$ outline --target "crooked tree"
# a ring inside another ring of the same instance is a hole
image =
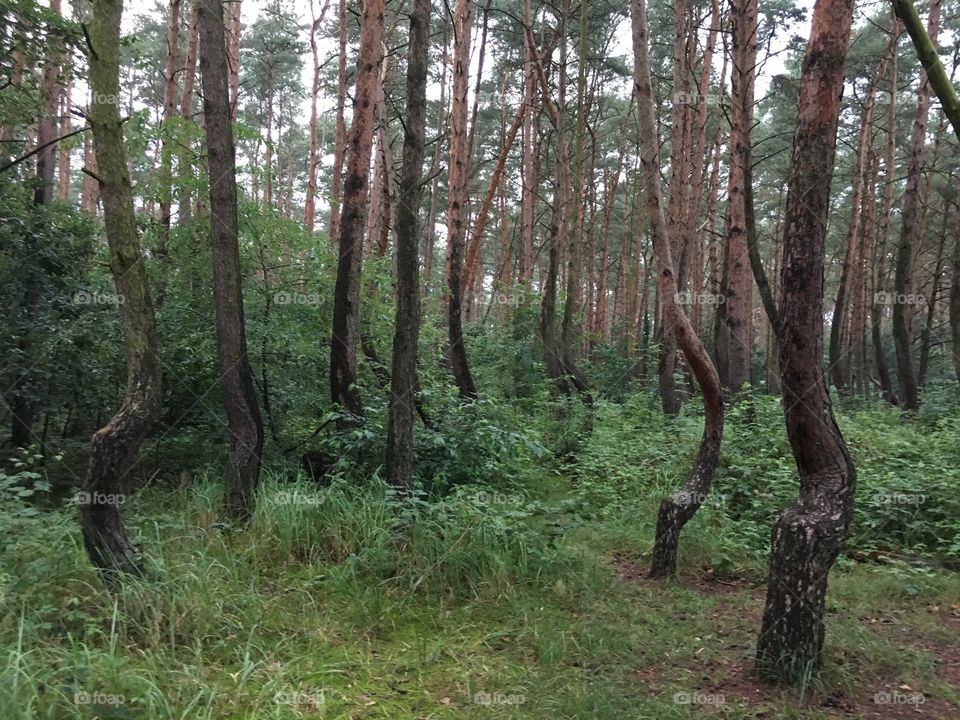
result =
[[[674,268],[670,238],[667,227],[660,177],[660,160],[649,54],[649,39],[644,0],[632,0],[631,7],[634,62],[634,91],[637,104],[640,145],[641,170],[647,212],[651,225],[654,250],[658,265],[657,283],[664,316],[664,332],[673,332],[679,347],[699,383],[704,400],[705,422],[704,431],[693,467],[683,487],[677,492],[663,499],[658,514],[656,535],[650,574],[656,578],[675,572],[679,533],[703,503],[712,483],[718,461],[724,423],[722,391],[717,371],[704,345],[696,334],[681,302]]]
[[[127,536],[117,498],[123,494],[127,477],[142,443],[152,427],[161,402],[161,373],[157,355],[158,345],[155,318],[138,234],[118,103],[122,0],[94,0],[92,16],[88,29],[90,43],[89,80],[92,99],[89,112],[111,269],[117,293],[127,366],[127,386],[123,401],[111,420],[93,435],[85,485],[86,503],[81,505],[81,522],[85,547],[94,565],[112,579],[120,578],[120,573],[141,574],[142,566],[138,552]]]
[[[813,14],[811,32],[803,62],[797,124],[792,151],[784,228],[784,258],[781,273],[781,332],[780,367],[787,432],[800,476],[800,493],[797,501],[779,515],[773,529],[766,601],[756,655],[756,668],[763,677],[776,682],[798,683],[818,669],[822,660],[827,576],[845,540],[852,515],[855,469],[834,418],[823,370],[823,311],[825,240],[831,176],[834,168],[837,129],[853,12],[853,0],[817,0]]]

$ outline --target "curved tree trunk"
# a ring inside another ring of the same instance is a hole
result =
[[[225,43],[224,20],[219,0],[201,0],[198,22],[205,133],[207,145],[215,312],[220,379],[231,437],[230,454],[226,471],[226,508],[231,517],[243,519],[251,514],[259,473],[264,434],[246,344],[238,234],[235,152],[232,131],[227,48]]]
[[[800,476],[800,497],[779,516],[773,528],[766,604],[756,654],[756,669],[769,681],[800,682],[821,666],[827,576],[845,540],[852,515],[855,470],[833,415],[823,369],[823,274],[830,181],[834,166],[837,129],[853,11],[853,0],[818,0],[813,13],[811,33],[803,63],[798,118],[788,183],[780,305],[783,315],[780,361],[787,432]]]
[[[416,0],[410,15],[410,40],[406,81],[407,95],[402,171],[396,222],[397,299],[386,459],[387,479],[390,484],[403,488],[410,488],[413,464],[413,419],[417,390],[417,349],[420,319],[418,219],[422,192],[421,178],[424,156],[426,117],[425,112],[431,0]]]
[[[655,578],[675,572],[679,533],[704,501],[712,483],[718,460],[723,427],[723,400],[719,377],[706,349],[695,333],[683,309],[674,272],[670,238],[667,231],[660,181],[660,166],[654,101],[652,92],[646,14],[643,0],[633,0],[631,4],[634,60],[634,92],[636,96],[641,144],[641,169],[658,267],[658,288],[663,304],[664,319],[672,326],[677,342],[700,385],[704,400],[705,426],[697,456],[690,474],[681,490],[663,499],[659,510],[655,543],[650,574]]]
[[[140,446],[152,427],[161,402],[161,373],[157,358],[158,347],[155,318],[139,241],[118,105],[122,0],[95,0],[89,31],[91,50],[89,61],[89,80],[91,92],[90,117],[111,267],[116,287],[127,362],[127,388],[122,404],[110,421],[93,435],[81,514],[84,544],[93,564],[113,582],[119,578],[118,573],[142,574],[142,565],[138,552],[126,535],[120,508],[127,478]]]

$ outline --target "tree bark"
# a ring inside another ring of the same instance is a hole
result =
[[[663,499],[659,512],[650,575],[654,577],[669,575],[675,571],[679,533],[705,500],[715,473],[723,430],[723,400],[719,376],[703,344],[694,332],[680,300],[673,264],[671,242],[667,229],[660,182],[660,164],[654,100],[652,91],[646,13],[643,0],[632,0],[631,6],[634,61],[634,89],[638,112],[638,122],[641,140],[641,170],[658,269],[658,287],[665,319],[672,326],[677,342],[700,385],[704,400],[705,426],[697,456],[690,474],[681,490]]]
[[[368,0],[364,4],[361,20],[360,48],[349,142],[349,152],[339,224],[339,256],[335,289],[330,360],[330,387],[332,403],[346,413],[337,422],[341,430],[354,426],[364,412],[357,387],[357,347],[364,223],[364,213],[370,179],[369,170],[382,58],[382,44],[384,21],[384,0]]]
[[[960,98],[937,53],[937,33],[935,27],[929,27],[925,30],[919,15],[911,0],[892,0],[895,13],[905,27],[914,45],[921,64],[933,90],[941,102],[944,112],[951,124],[956,135],[960,140]]]
[[[757,53],[757,32],[758,12],[756,0],[734,0],[731,11],[732,23],[732,54],[733,58],[731,103],[730,162],[728,179],[727,224],[727,277],[724,320],[726,340],[726,372],[722,375],[727,389],[737,393],[751,381],[753,327],[753,278],[750,266],[749,241],[747,226],[748,211],[747,200],[752,198],[747,189],[748,165],[752,162],[751,141],[754,110],[754,84]]]
[[[396,286],[397,298],[386,457],[387,480],[392,485],[406,489],[411,488],[414,450],[413,426],[417,389],[417,349],[420,319],[418,219],[422,193],[421,177],[423,165],[426,124],[426,93],[431,0],[416,0],[411,10],[406,85],[406,112],[403,154],[396,227]]]
[[[926,72],[921,72],[920,83],[917,95],[917,105],[910,145],[906,187],[901,214],[901,231],[897,251],[893,305],[893,330],[897,376],[899,382],[901,406],[905,411],[916,411],[919,407],[919,398],[916,374],[912,356],[913,333],[912,328],[913,305],[908,303],[912,290],[913,259],[918,241],[917,218],[920,184],[923,168],[923,159],[930,101],[930,85]],[[928,33],[935,44],[938,35],[941,4],[939,0],[932,0],[928,20]]]
[[[311,91],[311,109],[309,130],[310,146],[310,152],[308,162],[308,184],[305,202],[304,221],[308,235],[312,236],[314,231],[315,219],[316,196],[318,187],[318,175],[319,159],[317,98],[320,88],[320,74],[321,68],[317,38],[317,33],[325,15],[329,4],[329,0],[325,1],[318,18],[313,18],[313,0],[310,4],[312,22],[310,32],[310,40],[311,54],[313,61],[313,69]]]
[[[127,479],[140,446],[152,427],[161,402],[161,372],[157,357],[158,346],[155,319],[137,229],[118,104],[122,0],[95,0],[88,32],[91,46],[89,61],[89,81],[92,97],[89,120],[92,131],[111,268],[115,283],[127,364],[127,387],[121,406],[107,424],[93,435],[80,515],[85,548],[92,562],[110,583],[118,581],[122,574],[142,575],[143,567],[139,553],[127,537],[120,509]]]
[[[823,274],[830,181],[834,166],[837,129],[853,11],[853,0],[818,0],[813,11],[811,33],[803,63],[797,125],[794,139],[786,209],[780,307],[783,315],[780,361],[787,432],[800,476],[799,499],[779,515],[773,529],[766,604],[756,654],[756,667],[761,676],[775,682],[800,683],[821,666],[827,576],[846,538],[852,514],[855,469],[833,415],[823,371]]]
[[[207,144],[215,317],[221,387],[231,436],[230,454],[225,475],[227,512],[232,517],[245,520],[252,512],[260,466],[264,435],[246,344],[238,231],[236,172],[229,89],[229,70],[222,9],[219,0],[201,0],[198,21],[205,135]]]
[[[477,396],[477,390],[470,371],[463,338],[461,276],[463,269],[463,261],[465,234],[464,220],[467,197],[470,162],[467,129],[467,97],[468,91],[472,4],[469,0],[457,0],[454,12],[453,86],[452,91],[447,223],[447,296],[446,311],[448,330],[447,359],[462,400],[474,400]]]
[[[337,84],[337,102],[334,141],[334,152],[330,196],[330,214],[328,228],[328,237],[331,243],[338,244],[340,239],[341,210],[343,165],[347,147],[347,132],[345,118],[347,72],[347,23],[346,0],[339,0],[338,11],[338,61]]]

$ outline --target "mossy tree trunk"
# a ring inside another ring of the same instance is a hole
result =
[[[120,500],[139,448],[152,427],[161,400],[161,373],[157,358],[158,345],[154,312],[136,226],[133,200],[118,104],[121,96],[119,86],[121,0],[95,0],[88,32],[90,40],[89,79],[92,98],[89,117],[93,138],[111,269],[115,283],[127,362],[127,388],[122,404],[110,421],[93,435],[81,512],[84,544],[93,564],[111,578],[118,578],[120,573],[141,574],[142,565],[137,551],[127,536],[120,510]]]

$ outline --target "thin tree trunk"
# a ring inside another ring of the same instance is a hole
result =
[[[320,75],[321,67],[317,37],[317,32],[324,19],[330,0],[325,1],[318,18],[313,18],[313,0],[310,4],[312,22],[310,32],[310,44],[313,63],[313,70],[311,90],[311,110],[309,130],[310,146],[308,165],[308,184],[305,202],[305,224],[308,235],[312,236],[314,231],[316,198],[318,186],[318,175],[319,159],[317,98],[320,88]]]
[[[193,119],[194,94],[198,49],[198,24],[199,4],[198,0],[191,2],[191,12],[189,25],[186,57],[184,65],[183,82],[179,105],[181,118],[184,128],[188,128]],[[178,225],[188,225],[192,217],[192,208],[193,160],[190,133],[185,130],[182,137],[181,148],[178,157]]]
[[[413,435],[414,412],[417,390],[417,347],[420,321],[418,217],[421,204],[421,177],[423,164],[426,126],[426,92],[431,0],[416,0],[411,11],[406,86],[406,112],[402,171],[396,222],[397,300],[387,441],[387,480],[391,485],[409,489],[412,482],[414,440]]]
[[[353,426],[364,413],[357,387],[357,349],[361,272],[363,249],[364,213],[370,179],[369,170],[382,58],[382,44],[384,21],[384,0],[366,0],[361,17],[361,34],[349,145],[349,153],[339,225],[339,256],[335,289],[330,362],[330,386],[332,403],[347,414],[338,419],[338,428],[345,429]]]
[[[852,516],[855,469],[834,418],[823,370],[823,273],[830,181],[834,166],[837,129],[853,12],[853,0],[818,0],[813,14],[810,38],[803,63],[798,116],[788,183],[780,305],[783,316],[780,359],[787,432],[800,476],[800,496],[796,502],[780,514],[773,528],[766,604],[756,654],[756,667],[761,676],[774,682],[801,683],[822,664],[827,576],[845,540]]]
[[[873,127],[873,114],[877,87],[879,80],[886,72],[882,61],[876,76],[869,89],[861,119],[859,135],[854,158],[852,184],[850,217],[847,228],[847,237],[846,250],[835,300],[829,340],[829,357],[830,377],[840,396],[848,394],[847,381],[844,365],[841,361],[843,353],[843,330],[848,303],[848,286],[854,263],[860,259],[857,253],[859,235],[862,191],[867,171],[868,145],[870,141]]]
[[[730,146],[730,163],[728,179],[726,272],[727,278],[725,300],[726,371],[723,376],[726,387],[734,392],[738,392],[751,381],[753,327],[753,278],[750,265],[747,219],[752,210],[747,208],[747,201],[752,198],[747,189],[748,166],[752,161],[751,143],[753,118],[755,68],[757,55],[757,31],[758,13],[756,0],[734,0],[731,11],[733,27],[732,46],[733,66],[731,76],[732,81]]]
[[[226,509],[233,518],[245,519],[252,513],[255,489],[258,481],[264,434],[246,343],[238,235],[236,169],[229,89],[229,70],[222,9],[219,0],[201,0],[198,21],[204,121],[208,160],[215,317],[221,387],[231,436],[230,456],[226,470]]]
[[[347,132],[345,118],[347,74],[347,23],[346,0],[339,0],[338,13],[338,61],[337,84],[337,102],[334,141],[334,152],[330,196],[330,214],[328,228],[328,237],[331,243],[338,244],[340,240],[342,207],[340,203],[343,199],[342,182],[343,166],[347,148]]]
[[[917,95],[917,106],[910,146],[906,186],[901,214],[901,231],[898,246],[894,290],[893,317],[893,330],[897,375],[899,381],[901,406],[905,411],[916,411],[919,407],[919,396],[912,354],[913,335],[912,328],[913,304],[908,304],[912,291],[913,260],[919,240],[917,230],[917,218],[920,183],[923,172],[923,159],[930,101],[930,85],[926,72],[921,72],[920,83]],[[932,0],[928,20],[928,32],[934,44],[938,35],[941,4],[939,0]]]
[[[462,400],[471,400],[477,398],[477,391],[468,364],[462,329],[462,308],[461,275],[463,271],[464,237],[465,229],[464,225],[470,163],[467,129],[467,97],[468,93],[472,3],[468,0],[457,0],[454,13],[453,87],[452,91],[448,201],[447,220],[447,296],[446,311],[448,330],[447,358]]]

